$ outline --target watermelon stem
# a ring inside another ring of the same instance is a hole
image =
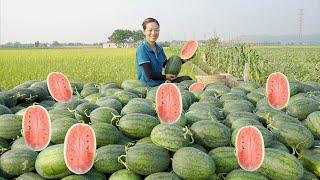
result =
[[[89,118],[90,118],[90,115],[87,114],[87,110],[89,109],[85,109],[84,112],[85,116]]]
[[[70,112],[74,113],[76,110],[71,110],[68,106],[67,110]]]
[[[10,149],[6,148],[0,148],[0,156],[2,154],[8,150]]]
[[[226,178],[227,173],[219,173],[218,176],[219,177],[225,180]]]
[[[272,118],[270,117],[270,113],[267,113],[266,120],[267,124],[271,124],[272,122]]]
[[[126,154],[129,149],[130,148],[134,146],[136,144],[134,142],[130,142],[126,144],[125,146],[125,150]]]
[[[27,102],[30,102],[33,98],[38,97],[38,95],[32,96],[31,94],[29,98],[28,96],[26,99]]]
[[[215,120],[216,118],[215,119],[209,111],[208,114],[211,119],[211,120]]]
[[[187,126],[186,125],[183,129],[183,131],[186,133],[183,134],[184,138],[184,139],[188,140],[187,137],[187,135],[189,135],[191,139],[191,142],[189,142],[190,144],[194,143],[194,140],[192,132],[191,132]]]
[[[116,125],[119,121],[121,116],[119,115],[115,115],[115,114],[111,112],[111,113],[113,116],[113,118],[111,120],[111,125],[115,119],[116,121]]]
[[[299,145],[300,145],[302,144],[306,142],[304,141],[301,142],[296,145],[297,146],[293,148],[293,152],[299,156],[300,154],[297,149],[298,149]]]
[[[273,126],[271,125],[273,124],[269,124],[268,123],[267,128],[273,130],[271,129],[278,130],[278,129]]]
[[[75,88],[75,92],[77,97],[81,97],[80,93],[78,91],[76,85]]]
[[[129,170],[128,165],[127,167],[126,161],[125,163],[122,159],[124,156],[126,159],[126,155],[122,155],[118,157],[118,162],[122,164],[126,167],[127,170]]]

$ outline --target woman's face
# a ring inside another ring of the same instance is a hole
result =
[[[151,22],[146,24],[146,28],[143,32],[146,38],[146,40],[152,43],[155,43],[159,36],[159,32],[160,30],[158,24],[154,22]]]

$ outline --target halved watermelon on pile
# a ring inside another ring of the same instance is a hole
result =
[[[253,126],[243,126],[238,132],[236,136],[236,140],[235,144],[236,150],[236,156],[239,164],[241,168],[247,171],[254,171],[258,169],[259,169],[263,162],[264,158],[264,140],[262,135],[258,128],[257,128]]]
[[[205,84],[200,82],[198,82],[191,84],[189,87],[189,91],[192,92],[202,92],[205,88]]]
[[[47,83],[48,89],[52,98],[59,102],[67,102],[71,100],[72,98],[72,88],[70,82],[67,77],[63,73],[59,72],[51,72],[47,77]]]
[[[65,137],[64,146],[64,159],[67,166],[70,171],[76,174],[84,174],[88,172],[92,167],[94,163],[95,154],[96,148],[96,138],[94,130],[88,125],[83,123],[79,123],[70,127]]]
[[[290,96],[290,89],[289,82],[286,76],[283,74],[279,72],[275,72],[275,73],[270,74],[267,80],[266,87],[266,92],[269,105],[273,108],[279,110],[287,106]]]
[[[157,114],[159,118],[162,123],[167,123],[169,124],[177,122],[181,115],[182,111],[182,97],[179,89],[175,84],[171,83],[164,83],[158,87],[156,94],[156,108]]]
[[[198,43],[196,40],[189,40],[183,47],[180,53],[180,58],[184,60],[187,60],[192,58],[196,52],[197,51]]]
[[[22,124],[23,134],[24,139],[29,148],[35,151],[40,151],[46,148],[48,145],[50,141],[51,137],[51,122],[50,117],[46,109],[43,107],[39,105],[32,105],[34,106],[29,106],[26,110],[23,116],[23,120]]]

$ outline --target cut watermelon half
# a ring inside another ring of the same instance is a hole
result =
[[[184,60],[186,60],[191,59],[196,52],[197,51],[198,43],[196,40],[190,40],[185,44],[184,45],[180,53],[180,58]]]
[[[240,129],[236,136],[236,140],[235,144],[236,148],[236,156],[239,164],[241,168],[247,171],[254,171],[258,169],[259,169],[263,162],[264,158],[264,142],[263,137],[260,131],[256,127],[252,126],[245,126],[241,128]]]
[[[269,105],[273,108],[279,110],[287,106],[290,96],[290,89],[289,82],[286,76],[283,74],[279,72],[275,72],[275,73],[270,74],[267,80],[266,87],[266,92]]]
[[[192,83],[194,84],[190,85],[189,90],[191,92],[202,92],[205,88],[205,84],[200,82],[195,82],[197,83]]]
[[[23,120],[22,124],[23,134],[24,139],[29,148],[35,151],[40,151],[44,149],[49,145],[51,137],[51,122],[50,117],[46,109],[43,107],[39,105],[32,105],[34,106],[29,106],[25,111],[23,115]]]
[[[67,77],[63,73],[59,72],[51,72],[47,77],[47,84],[49,92],[53,99],[59,102],[67,102],[71,100],[72,98],[72,88],[70,82]]]
[[[164,83],[158,87],[156,94],[156,106],[157,114],[161,122],[170,124],[178,121],[181,115],[182,111],[182,99],[181,94],[179,89],[175,84],[171,83]]]
[[[65,137],[64,146],[64,159],[67,166],[70,171],[76,174],[84,174],[88,172],[92,167],[94,163],[95,154],[96,148],[96,137],[94,131],[89,125],[81,123],[77,124],[75,124],[69,128],[69,129]]]

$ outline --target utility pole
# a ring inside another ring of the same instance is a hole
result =
[[[299,10],[298,17],[298,37],[301,41],[302,37],[303,23],[303,21],[304,9],[297,9]]]

